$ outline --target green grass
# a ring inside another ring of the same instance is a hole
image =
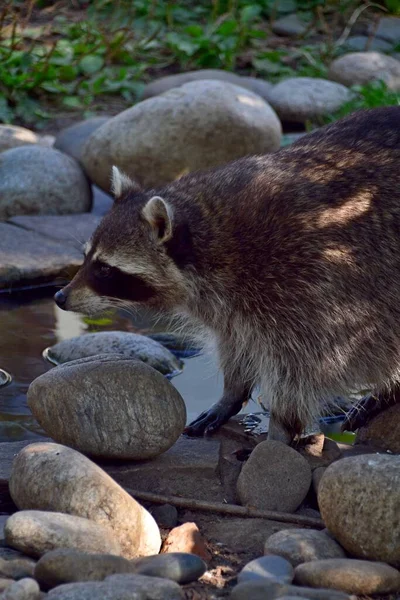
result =
[[[273,81],[296,75],[324,77],[330,60],[341,50],[335,46],[331,20],[343,27],[354,12],[362,3],[357,0],[156,0],[92,0],[86,10],[71,10],[66,17],[61,16],[63,11],[53,11],[53,17],[44,22],[42,18],[51,3],[44,0],[3,0],[0,9],[0,121],[39,125],[53,110],[78,110],[84,114],[102,107],[107,97],[116,96],[129,105],[139,98],[145,82],[160,74],[200,68],[217,68],[237,70]],[[324,42],[312,46],[306,39],[301,43],[272,49],[268,47],[271,24],[277,17],[297,10],[311,30],[317,26],[325,30]],[[387,91],[359,93],[359,103],[392,101]],[[394,12],[400,0],[386,0],[387,7]],[[80,0],[69,0],[76,7]]]

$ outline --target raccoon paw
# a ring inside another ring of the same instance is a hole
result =
[[[210,435],[220,428],[223,424],[229,420],[231,414],[227,414],[221,411],[220,407],[211,407],[210,409],[202,413],[183,430],[185,434],[192,437],[197,437],[205,435]]]

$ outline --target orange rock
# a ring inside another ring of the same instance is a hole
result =
[[[171,530],[163,545],[162,552],[166,553],[179,552],[183,552],[195,554],[204,560],[208,561],[211,560],[211,554],[207,548],[205,539],[200,532],[197,526],[194,522],[188,522]]]

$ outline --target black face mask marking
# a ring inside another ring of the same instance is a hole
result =
[[[88,266],[88,282],[90,286],[98,295],[111,297],[134,302],[144,302],[155,296],[157,292],[154,288],[141,277],[131,274],[125,273],[115,267],[110,266],[98,260],[96,260]]]

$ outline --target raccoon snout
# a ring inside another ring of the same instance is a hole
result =
[[[54,299],[58,307],[65,310],[66,309],[66,305],[67,297],[63,290],[59,290],[54,296]]]

